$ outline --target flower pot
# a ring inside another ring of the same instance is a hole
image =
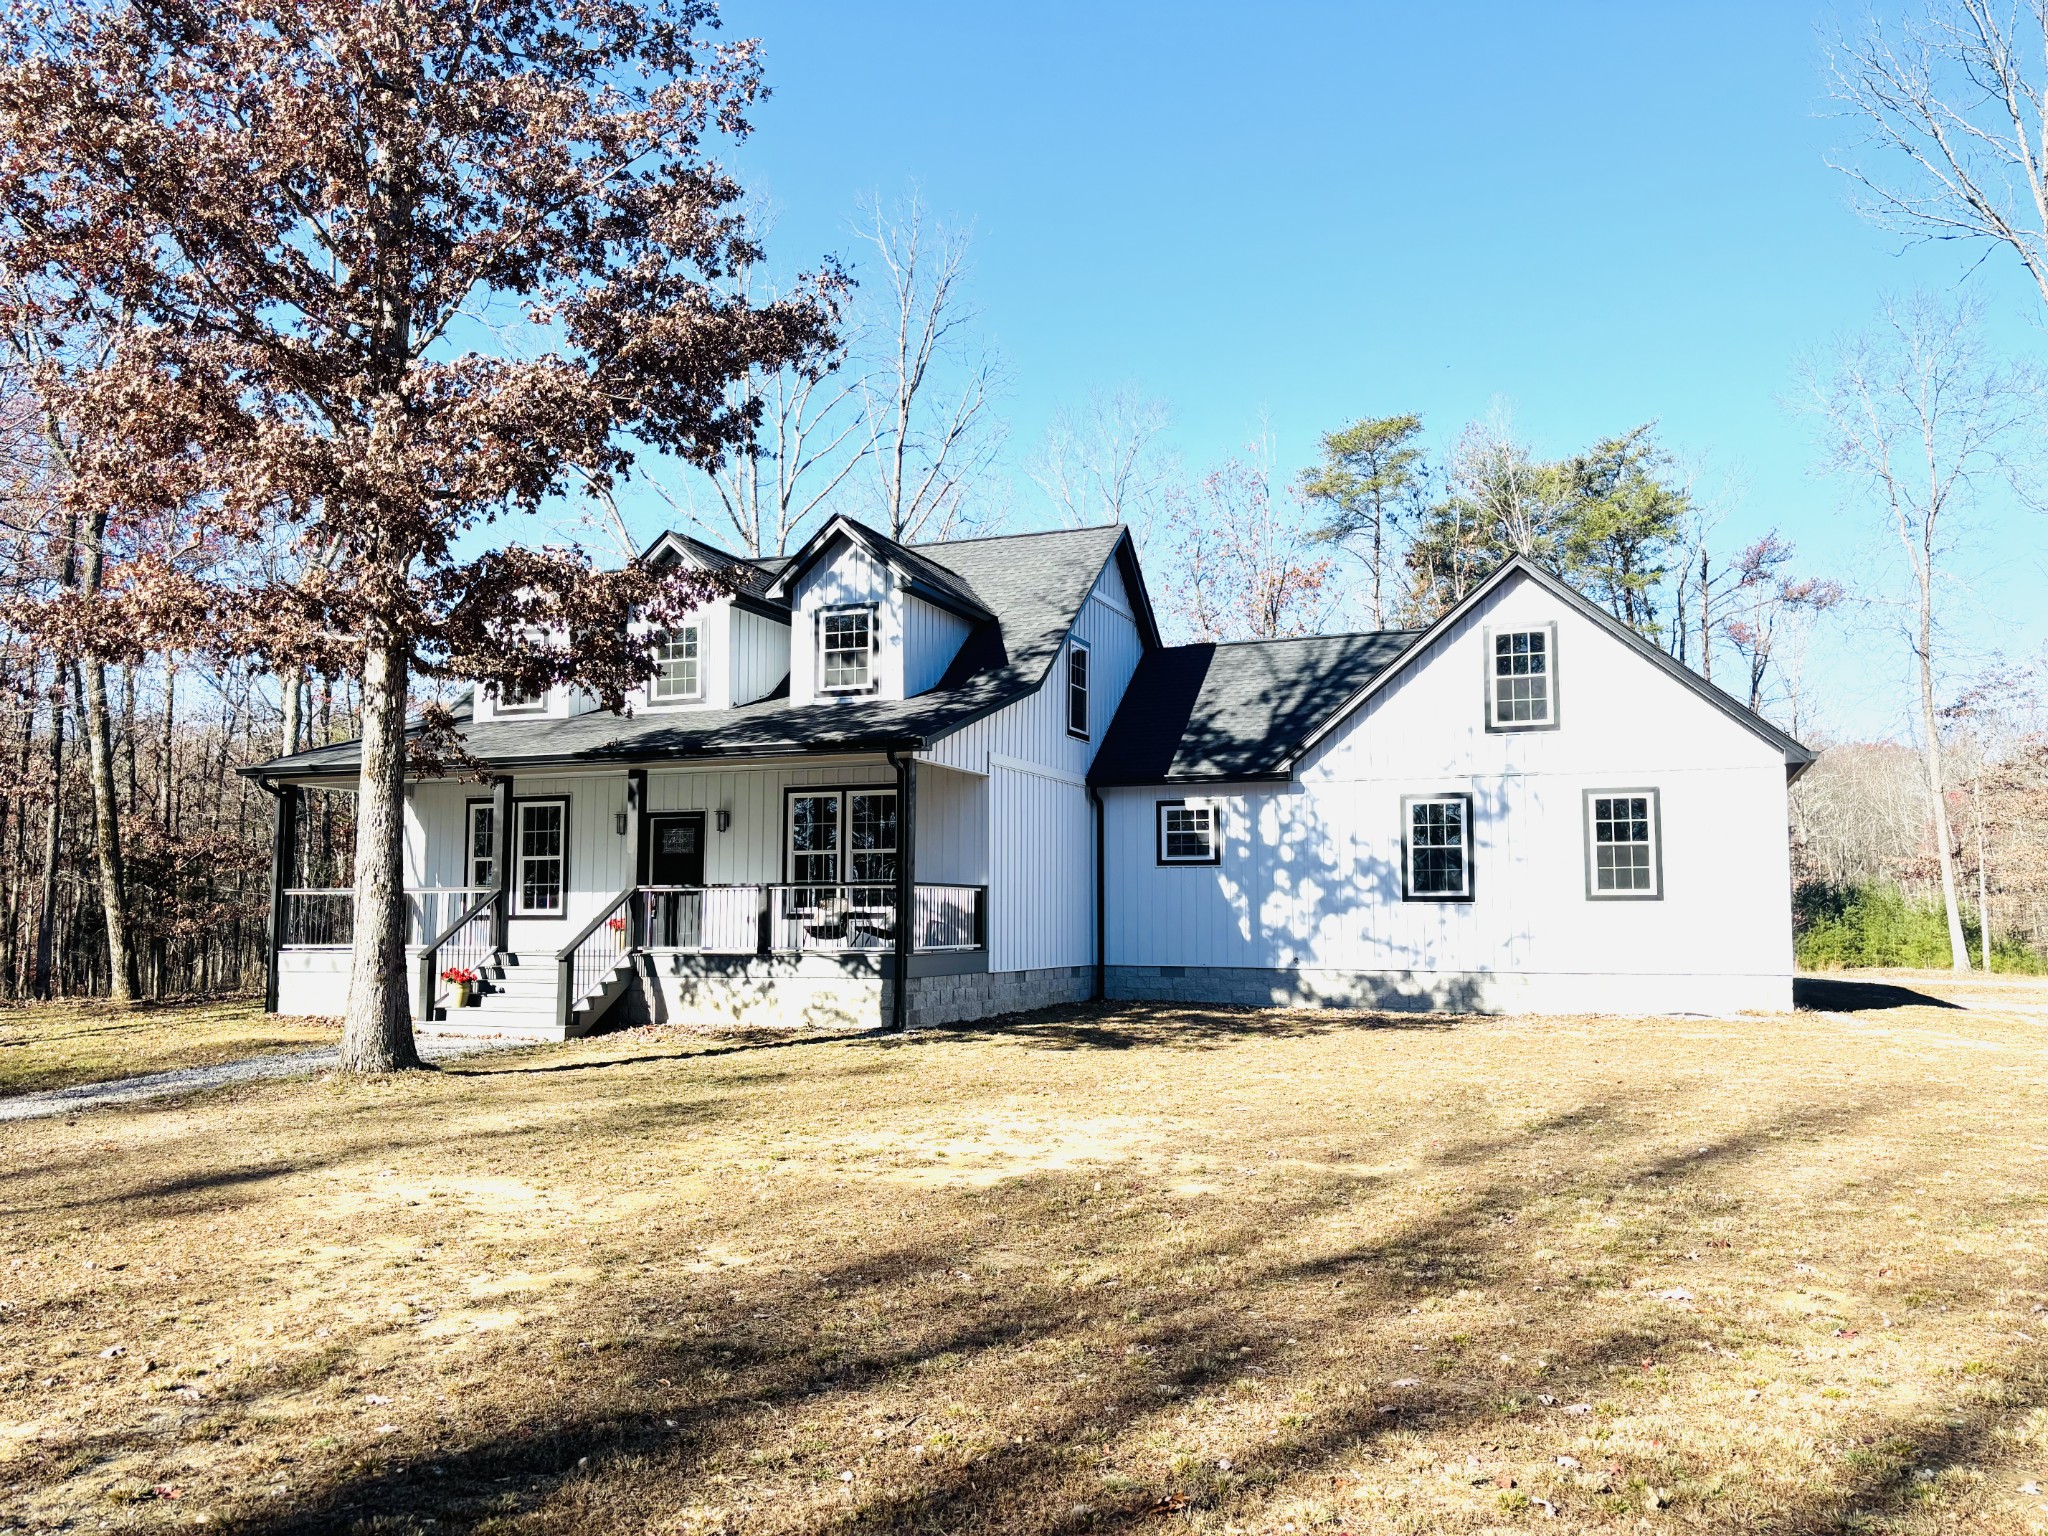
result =
[[[470,995],[471,987],[469,983],[452,983],[453,999],[452,1006],[459,1009],[468,1007],[470,1003]]]

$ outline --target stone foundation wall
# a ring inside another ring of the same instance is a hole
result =
[[[1072,966],[1012,972],[991,972],[913,977],[910,984],[909,1027],[934,1027],[1090,1000],[1093,988],[1093,966]],[[892,996],[893,984],[883,985],[884,1023]]]
[[[1576,973],[1367,972],[1186,966],[1111,966],[1106,970],[1105,989],[1109,998],[1287,1008],[1362,1008],[1388,1011],[1551,1014],[1616,1013],[1728,1016],[1745,1012],[1788,1012],[1792,1005],[1790,975],[1631,975]]]

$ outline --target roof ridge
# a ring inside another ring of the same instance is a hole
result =
[[[1126,529],[1128,525],[1120,522],[1100,523],[1071,528],[1023,530],[1007,533],[982,535],[969,538],[934,540],[914,544],[896,540],[902,547],[913,550],[1031,538],[1044,538],[1093,532]]]
[[[1192,641],[1185,644],[1208,644],[1219,648],[1229,646],[1256,646],[1314,641],[1418,634],[1422,632],[1422,627],[1398,627],[1376,630],[1342,631],[1303,635],[1208,641]]]

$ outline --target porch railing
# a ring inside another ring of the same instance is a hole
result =
[[[556,1002],[558,1023],[566,1030],[576,1004],[595,993],[635,947],[632,934],[636,888],[623,890],[556,954],[557,973]]]
[[[635,894],[635,933],[641,946],[714,954],[750,955],[761,951],[765,888],[758,885],[692,886],[641,886]]]
[[[283,893],[283,921],[280,942],[283,948],[349,947],[353,942],[353,890],[349,888],[288,888]]]
[[[443,993],[454,985],[441,981],[442,973],[452,970],[479,972],[494,954],[495,910],[502,894],[493,888],[484,893],[429,939],[416,958],[416,993],[420,1020],[433,1021]]]
[[[407,946],[424,946],[476,902],[491,892],[491,887],[426,887],[408,889],[405,893],[408,906]]]

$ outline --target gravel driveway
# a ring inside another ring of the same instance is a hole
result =
[[[0,1122],[47,1117],[259,1080],[312,1074],[337,1064],[339,1049],[325,1048],[268,1055],[212,1066],[196,1067],[36,1092],[0,1100]],[[524,1039],[452,1039],[428,1038],[417,1041],[422,1058],[431,1061],[534,1044]]]

